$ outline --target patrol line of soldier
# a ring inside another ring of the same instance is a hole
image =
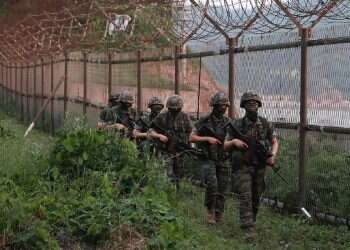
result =
[[[165,106],[159,98],[153,96],[147,104],[151,112],[143,114],[139,119],[135,121],[135,111],[132,107],[134,101],[132,96],[128,92],[124,92],[119,95],[110,95],[109,106],[101,112],[98,128],[113,128],[123,132],[127,136],[140,142],[147,140],[158,141],[157,145],[164,146],[162,154],[166,159],[170,159],[168,163],[168,176],[170,180],[176,183],[183,177],[184,163],[184,156],[166,148],[172,138],[170,135],[176,135],[177,143],[196,143],[197,147],[204,153],[200,160],[202,167],[205,171],[206,193],[205,198],[206,216],[208,224],[215,224],[222,221],[225,201],[225,194],[229,180],[229,173],[231,173],[235,191],[238,195],[239,204],[240,224],[248,240],[256,236],[255,224],[258,211],[260,198],[265,188],[264,180],[266,168],[269,165],[273,167],[278,149],[278,144],[273,127],[266,119],[258,115],[258,110],[262,105],[261,98],[256,94],[250,92],[244,93],[241,99],[240,107],[245,109],[245,117],[236,120],[232,120],[224,115],[230,104],[225,93],[219,92],[212,96],[210,100],[211,112],[200,119],[193,125],[188,115],[182,111],[183,101],[179,95],[170,96],[167,100],[166,105],[167,111],[161,112]],[[268,153],[265,158],[260,156],[258,152],[252,150],[253,145],[250,141],[263,145]]]

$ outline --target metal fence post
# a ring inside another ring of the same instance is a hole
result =
[[[201,79],[202,63],[202,57],[200,57],[199,60],[199,69],[198,84],[198,90],[197,105],[197,119],[199,119],[200,107],[200,102],[201,86]]]
[[[10,63],[9,66],[9,101],[10,99],[9,105],[11,108],[12,104],[12,94],[13,96],[12,87],[12,83],[13,85],[12,80],[12,63]]]
[[[34,62],[33,69],[33,112],[34,116],[36,115],[37,111],[37,85],[36,80],[37,82],[36,68],[37,64],[35,60]]]
[[[299,140],[299,178],[298,182],[299,192],[299,206],[304,208],[305,204],[305,183],[306,153],[307,155],[306,141],[307,131],[306,131],[308,123],[307,119],[307,115],[308,81],[308,66],[307,62],[308,58],[308,49],[307,44],[309,37],[309,29],[303,28],[301,31],[301,60],[300,91],[300,117]]]
[[[2,77],[2,105],[5,105],[5,68],[3,64],[1,65]]]
[[[4,105],[4,67],[2,62],[1,65],[1,104]]]
[[[142,96],[141,79],[141,52],[139,49],[137,52],[137,115],[139,116],[141,115],[142,107]]]
[[[17,115],[17,64],[16,62],[14,67],[15,73],[15,78],[14,82],[15,86],[14,91],[14,101],[16,113],[16,117]]]
[[[14,75],[15,65],[13,62],[11,65],[11,105],[13,108],[15,96],[15,90],[14,92],[15,84],[14,79],[15,79]]]
[[[228,63],[229,70],[229,77],[228,88],[229,100],[230,104],[228,116],[232,118],[235,117],[235,99],[235,79],[234,72],[234,51],[236,43],[236,41],[234,38],[230,38],[229,40],[228,38],[229,52],[229,65]]]
[[[53,135],[55,131],[54,118],[54,98],[52,95],[50,102],[50,131],[52,135]],[[54,89],[54,60],[53,56],[51,56],[50,67],[51,68],[50,70],[51,74],[50,75],[51,79],[50,83],[50,93],[52,93]]]
[[[112,57],[111,52],[108,52],[108,95],[107,102],[111,94],[112,90]]]
[[[3,65],[4,64],[0,63],[1,71],[1,105],[3,105],[4,95],[4,90],[3,81],[4,83],[3,78]]]
[[[29,102],[30,104],[29,97],[29,69],[30,67],[28,62],[26,65],[26,92],[25,90],[26,94],[26,119],[25,119],[29,124],[30,122],[30,115]]]
[[[18,65],[19,64],[15,63],[15,83],[14,81],[15,86],[14,90],[15,98],[14,102],[15,102],[16,113],[18,113]]]
[[[5,97],[6,99],[5,92],[5,78],[6,80],[5,75],[5,65],[2,65],[2,104],[5,105]]]
[[[7,70],[7,112],[9,112],[10,102],[11,101],[10,98],[11,93],[10,88],[11,85],[10,78],[11,63],[8,63]]]
[[[41,105],[40,103],[41,107],[44,105],[45,94],[44,89],[44,59],[42,58],[40,59],[41,67]],[[45,118],[46,117],[45,110],[42,114],[42,120],[41,118],[42,124],[42,128],[45,132],[46,129]]]
[[[6,83],[7,95],[6,93],[7,99],[7,110],[8,112],[9,102],[10,102],[9,97],[10,81],[10,63],[7,64],[6,77],[7,75],[6,79]]]
[[[85,52],[83,52],[83,114],[86,115],[87,111],[87,53]]]
[[[5,73],[6,73],[5,77],[6,75],[5,82],[5,108],[7,112],[8,102],[8,64],[6,64],[6,68]]]
[[[24,89],[23,85],[25,84],[23,84],[24,78],[24,66],[23,62],[20,66],[20,75],[21,73],[20,82],[20,105],[21,117],[21,121],[25,122],[24,111]]]
[[[68,54],[66,51],[64,54],[65,59],[64,62],[64,119],[66,118],[67,108],[67,96],[68,80]]]
[[[179,95],[180,93],[180,67],[179,54],[180,50],[179,46],[175,46],[175,87],[174,85],[175,94]]]

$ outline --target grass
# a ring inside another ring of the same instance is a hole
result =
[[[6,174],[7,176],[11,176],[19,172],[25,173],[32,170],[33,159],[37,157],[39,154],[47,152],[48,148],[47,146],[53,141],[53,138],[44,133],[34,129],[25,139],[24,134],[27,128],[21,124],[16,120],[7,116],[0,112],[0,125],[6,130],[10,132],[10,136],[1,137],[0,140],[1,149],[0,158],[1,165],[0,170],[0,174]]]
[[[324,225],[312,224],[298,215],[293,216],[280,214],[266,207],[262,207],[258,217],[257,227],[258,237],[254,243],[250,244],[243,240],[243,235],[239,227],[237,204],[237,200],[228,197],[225,211],[225,215],[223,223],[213,226],[206,225],[204,218],[205,211],[203,206],[204,192],[200,189],[189,184],[185,184],[178,198],[177,208],[189,220],[188,224],[192,226],[194,230],[199,233],[199,244],[205,249],[288,249],[350,249],[350,233],[346,227],[336,227]]]
[[[254,243],[248,243],[243,240],[243,236],[238,224],[237,201],[232,198],[227,199],[224,222],[215,226],[210,226],[206,225],[204,218],[205,211],[203,205],[204,194],[202,189],[191,185],[186,182],[182,184],[181,191],[174,196],[172,201],[179,216],[183,218],[187,228],[191,228],[193,235],[190,239],[192,249],[218,249],[301,249],[350,249],[350,234],[345,227],[335,227],[323,225],[312,224],[306,221],[303,217],[282,215],[273,211],[269,208],[263,207],[259,215],[257,229],[259,233],[258,238]],[[34,130],[28,137],[24,139],[23,135],[26,128],[13,119],[1,113],[0,114],[1,126],[9,132],[9,136],[0,137],[1,152],[0,159],[1,164],[0,169],[0,174],[5,174],[9,176],[19,175],[24,176],[31,176],[31,171],[35,171],[35,158],[39,155],[46,152],[54,139],[45,134]]]

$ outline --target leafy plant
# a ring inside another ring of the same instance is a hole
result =
[[[14,137],[14,133],[10,130],[6,128],[4,128],[0,123],[0,137]]]

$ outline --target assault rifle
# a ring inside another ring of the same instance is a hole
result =
[[[128,117],[127,117],[123,119],[118,115],[115,115],[115,123],[119,123],[125,126],[127,128],[120,131],[122,137],[129,138],[133,139],[133,135],[134,121]]]
[[[244,142],[248,145],[248,150],[247,150],[243,160],[247,163],[251,164],[255,164],[262,163],[266,164],[266,160],[271,156],[271,152],[262,144],[253,137],[251,136],[243,135],[235,125],[230,122],[225,126],[230,127],[233,137],[234,138],[238,139]]]
[[[209,158],[212,160],[220,160],[224,159],[224,151],[222,146],[221,145],[211,144],[208,143],[209,151]],[[205,135],[216,138],[222,142],[223,144],[224,142],[224,136],[226,135],[219,135],[211,128],[205,125],[198,129],[199,134],[204,135]],[[224,128],[226,127],[225,125]]]
[[[244,158],[245,162],[252,163],[254,155],[255,155],[258,162],[256,162],[265,165],[269,165],[269,164],[266,163],[267,159],[271,157],[272,155],[271,151],[264,145],[253,137],[251,136],[247,136],[242,134],[235,125],[230,122],[230,123],[226,125],[231,128],[233,133],[233,137],[243,141],[248,145],[248,149],[246,154]],[[282,180],[284,182],[288,185],[288,181],[279,173],[280,168],[276,168],[274,165],[270,165],[274,173],[279,176]]]
[[[150,126],[151,125],[147,123],[141,118],[139,118],[138,121],[142,123],[142,125],[147,129],[145,130],[149,130]]]
[[[163,149],[172,154],[175,154],[180,153],[180,154],[184,153],[192,155],[196,157],[202,157],[205,155],[203,151],[192,147],[189,145],[181,141],[176,134],[172,131],[168,131],[164,129],[153,123],[153,127],[155,127],[156,131],[168,137],[168,143],[167,141],[165,150],[163,147]]]

